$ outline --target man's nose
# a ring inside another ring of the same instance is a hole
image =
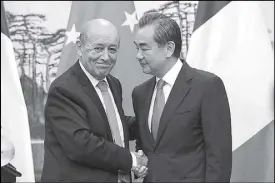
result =
[[[104,49],[102,53],[101,59],[105,61],[109,59],[109,56],[108,49]]]
[[[143,59],[143,55],[141,49],[138,49],[136,56],[137,59],[139,60]]]

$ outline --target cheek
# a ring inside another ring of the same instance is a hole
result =
[[[94,54],[88,54],[87,57],[90,62],[94,62],[100,57],[98,55]]]
[[[116,62],[117,56],[117,54],[109,54],[110,62]]]
[[[116,61],[116,59],[111,59],[110,62],[112,65],[115,65]]]
[[[90,66],[91,64],[92,67],[96,67],[96,62],[100,59],[99,56],[91,54],[89,54],[87,59]]]
[[[152,54],[148,55],[150,54],[147,55],[143,57],[146,59],[148,65],[152,68],[154,68],[157,64],[158,61],[157,60],[156,56]]]
[[[108,62],[110,65],[112,69],[114,65],[115,65],[117,57],[117,55],[109,55],[109,59]]]
[[[86,58],[88,66],[91,70],[95,70],[96,68],[96,64],[95,66],[96,61],[98,58],[93,55],[86,55],[87,57]]]
[[[157,67],[161,65],[162,65],[162,63],[165,59],[164,54],[163,56],[163,52],[158,52],[154,53],[151,57],[151,61],[153,66]]]

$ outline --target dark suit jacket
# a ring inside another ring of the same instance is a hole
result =
[[[151,100],[154,89],[156,78],[154,77],[133,89],[132,97],[135,115],[138,122],[131,126],[132,133],[136,132],[137,144],[137,149],[142,149],[148,157],[148,173],[143,182],[155,182],[159,181],[170,182],[211,182],[215,181],[222,182],[229,182],[230,180],[232,161],[232,150],[231,121],[229,105],[227,96],[224,85],[221,79],[214,74],[192,68],[184,61],[183,66],[177,78],[169,96],[162,114],[159,127],[156,141],[155,142],[149,130],[148,123],[148,117]]]
[[[45,120],[44,165],[42,175],[42,181],[48,182],[51,181],[68,181],[109,182],[117,182],[118,178],[118,171],[130,173],[132,165],[132,158],[129,149],[129,138],[128,125],[125,119],[124,112],[122,108],[122,89],[119,80],[109,75],[107,79],[121,118],[124,130],[124,140],[126,148],[120,147],[114,143],[105,111],[97,94],[93,86],[81,68],[78,61],[71,68],[62,75],[53,81],[50,88],[47,101],[45,108]]]

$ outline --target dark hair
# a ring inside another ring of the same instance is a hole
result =
[[[153,25],[155,26],[154,39],[159,46],[164,45],[169,41],[173,41],[175,44],[175,50],[173,54],[176,58],[179,58],[180,56],[182,44],[181,33],[179,25],[172,19],[163,14],[157,12],[151,11],[152,12],[149,11],[144,14],[139,21],[139,27],[142,28],[149,25]]]

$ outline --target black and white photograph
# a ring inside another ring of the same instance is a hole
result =
[[[274,182],[274,1],[1,1],[1,182],[117,182],[121,183],[140,182]]]

